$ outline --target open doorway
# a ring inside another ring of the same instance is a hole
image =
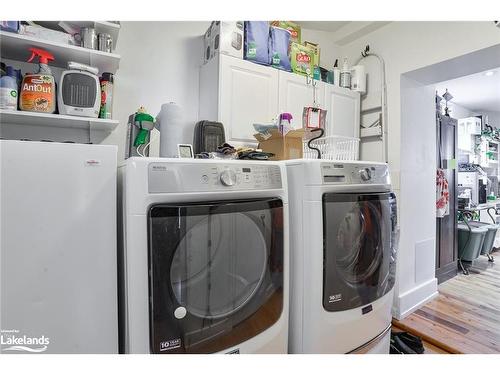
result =
[[[454,276],[457,269],[456,264],[458,260],[458,271],[467,275],[472,264],[481,256],[485,256],[492,263],[494,259],[490,252],[500,247],[500,234],[497,230],[500,217],[500,202],[497,198],[499,194],[499,177],[500,111],[500,77],[498,68],[439,83],[436,87],[437,119],[437,140],[438,187],[445,188],[437,203],[436,264],[436,276],[441,283]],[[442,186],[446,181],[449,186]],[[440,176],[447,177],[440,180]]]
[[[427,240],[415,243],[412,259],[400,260],[415,263],[415,281],[427,287],[424,303],[417,303],[411,313],[395,323],[399,327],[419,335],[449,352],[460,353],[500,353],[500,323],[496,318],[500,312],[500,263],[491,262],[489,251],[495,248],[495,239],[484,249],[485,237],[477,237],[471,222],[485,223],[494,227],[498,221],[497,210],[499,163],[499,138],[500,117],[497,112],[500,107],[500,46],[494,46],[401,75],[401,156],[401,196],[402,204],[401,211],[402,247],[418,231],[426,233]],[[436,206],[439,177],[439,170],[444,171],[444,180],[449,184],[446,188],[450,201],[438,220],[439,210]],[[440,234],[439,220],[446,222]],[[490,230],[484,229],[483,236]]]

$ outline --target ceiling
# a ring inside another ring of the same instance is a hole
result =
[[[302,28],[306,29],[317,30],[331,33],[332,38],[332,42],[338,45],[343,46],[372,32],[390,23],[387,21],[296,21]]]
[[[495,73],[489,77],[484,72],[462,77],[452,80],[439,83],[436,85],[436,89],[441,97],[447,88],[454,98],[450,101],[474,112],[483,111],[500,111],[500,67],[491,71]]]
[[[334,32],[353,21],[296,21],[300,26],[306,29],[319,30],[321,31]]]

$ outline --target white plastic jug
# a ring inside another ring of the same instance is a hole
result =
[[[173,102],[162,104],[161,109],[156,118],[155,128],[160,131],[160,144],[159,157],[178,157],[178,144],[182,143],[183,130],[182,123],[183,116],[181,107]]]

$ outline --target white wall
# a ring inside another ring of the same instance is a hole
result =
[[[427,270],[434,266],[434,262],[426,263],[424,255],[422,264],[416,261],[415,254],[419,251],[428,251],[429,244],[435,242],[435,229],[434,224],[435,210],[424,197],[425,205],[414,204],[422,198],[424,192],[434,197],[435,171],[435,161],[430,158],[428,164],[421,165],[417,162],[422,152],[430,146],[429,153],[435,144],[434,122],[412,109],[413,120],[407,118],[403,128],[404,112],[409,110],[401,100],[402,74],[487,47],[500,43],[500,30],[494,26],[492,22],[393,22],[344,47],[342,51],[351,61],[355,61],[366,44],[369,44],[372,52],[380,54],[386,63],[389,144],[388,157],[399,202],[401,229],[400,249],[398,259],[398,284],[396,290],[395,317],[401,318],[427,299],[435,292],[435,287],[422,277],[422,269]],[[471,63],[456,65],[442,64],[431,72],[423,72],[431,82],[443,81],[472,73],[474,61],[471,57]],[[362,144],[363,157],[372,160],[381,160],[381,143],[371,143],[367,153],[366,144]],[[371,64],[367,68],[369,77],[368,87],[377,87],[377,65]],[[486,60],[478,63],[486,64],[491,62]],[[412,102],[410,89],[408,101]],[[430,100],[429,105],[434,107],[434,103]]]
[[[120,67],[116,75],[114,93],[114,117],[120,121],[118,128],[106,139],[105,143],[119,145],[119,159],[123,158],[128,116],[136,111],[141,105],[145,106],[148,112],[156,117],[163,103],[173,101],[179,104],[184,110],[184,142],[192,143],[192,131],[198,117],[198,97],[199,67],[202,62],[203,50],[203,42],[202,37],[210,23],[206,22],[122,22],[116,52],[121,55]],[[158,133],[154,132],[150,155],[158,155]]]
[[[449,101],[448,106],[450,115],[452,118],[459,119],[474,116],[474,112],[469,109]]]
[[[315,30],[307,29],[301,29],[301,36],[302,42],[307,41],[315,43],[319,43],[320,47],[320,66],[324,67],[328,69],[332,69],[336,59],[339,59],[339,63],[341,63],[341,49],[339,46],[332,42],[332,33],[324,31]]]
[[[478,114],[487,115],[488,117],[489,125],[496,128],[500,128],[500,112],[496,111],[478,111],[477,115]],[[500,108],[500,104],[499,102],[499,106]]]
[[[399,222],[401,230],[400,247],[398,255],[396,296],[393,311],[394,316],[399,317],[412,310],[419,304],[434,296],[437,289],[437,281],[435,277],[435,215],[430,218],[425,218],[424,213],[435,213],[435,184],[423,183],[421,181],[435,181],[436,155],[435,106],[435,91],[433,86],[426,86],[411,79],[403,76],[401,80],[401,105],[404,110],[401,114],[401,123],[408,125],[401,133],[401,144],[405,146],[401,154],[401,175],[399,199]],[[419,215],[424,218],[426,220],[419,220]],[[419,187],[416,192],[414,187]]]
[[[500,30],[494,26],[492,22],[393,22],[341,48],[341,52],[353,63],[358,59],[366,44],[369,44],[372,52],[380,54],[385,60],[386,68],[388,100],[389,144],[389,158],[393,171],[399,171],[400,107],[400,74],[407,72],[489,46],[500,43]],[[378,66],[374,57],[363,61],[367,66],[367,72],[369,76],[368,87],[378,89],[379,82]],[[371,154],[365,156],[371,159],[380,159],[381,153],[375,151]]]

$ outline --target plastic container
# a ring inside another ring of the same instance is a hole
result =
[[[354,91],[360,92],[360,94],[365,94],[366,92],[366,76],[365,67],[362,65],[357,65],[352,67],[351,72],[351,89]]]
[[[244,59],[265,65],[270,65],[271,62],[269,50],[270,38],[270,24],[266,21],[244,21]]]
[[[10,66],[6,66],[5,75],[0,78],[0,109],[13,110],[17,110],[18,100],[18,91],[17,72],[14,68]]]
[[[271,64],[273,67],[287,71],[291,71],[290,57],[288,53],[289,49],[290,39],[290,31],[272,26],[271,29]]]
[[[160,112],[156,117],[155,127],[160,131],[160,148],[159,157],[178,157],[178,144],[184,143],[183,140],[184,128],[183,111],[181,107],[175,103],[171,102],[169,103],[162,104]]]
[[[492,251],[497,231],[500,225],[474,221],[468,222],[469,226],[476,228],[485,228],[489,231],[485,234],[485,238],[480,252],[481,255],[489,255]]]
[[[359,138],[340,136],[326,136],[312,141],[311,146],[319,149],[321,153],[321,158],[327,160],[335,160],[342,161],[359,160]],[[317,159],[317,152],[308,147],[307,141],[303,141],[303,158],[308,159]]]
[[[46,51],[34,48],[30,48],[32,54],[28,62],[32,62],[35,58],[39,59],[37,72],[30,74],[26,74],[23,79],[21,88],[20,99],[20,109],[26,111],[48,113],[54,113],[56,108],[56,93],[55,80],[48,65],[49,61],[54,60],[53,55]]]
[[[101,93],[101,104],[100,109],[99,118],[108,119],[112,119],[113,90],[114,82],[114,78],[112,73],[106,72],[102,74],[100,81]]]
[[[477,227],[471,226],[470,231],[466,224],[460,223],[458,226],[458,258],[464,261],[471,262],[479,257],[485,238],[488,229],[484,227]]]
[[[13,32],[17,33],[19,29],[19,21],[0,21],[0,30],[6,31]]]
[[[290,43],[291,42],[295,42],[300,44],[301,42],[301,27],[296,23],[289,21],[272,21],[271,24],[273,26],[285,29],[289,31],[291,35]]]
[[[281,113],[279,117],[279,129],[281,133],[281,134],[285,134],[289,132],[289,131],[293,129],[292,122],[293,116],[289,113]]]
[[[343,65],[342,69],[340,73],[340,87],[351,89],[351,71],[349,68],[348,62],[347,58],[344,58]]]

